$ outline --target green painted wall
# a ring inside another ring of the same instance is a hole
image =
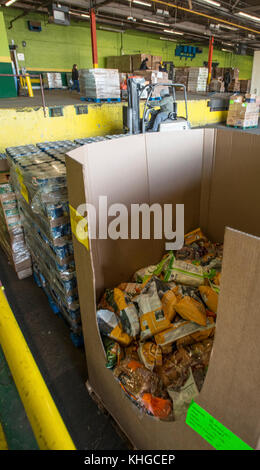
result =
[[[0,10],[0,74],[13,74],[12,68],[9,49],[8,42],[3,14]],[[0,98],[13,97],[17,95],[14,80],[12,77],[0,77]]]
[[[26,16],[13,23],[12,29],[6,29],[10,43],[12,38],[19,47],[19,51],[25,53],[25,66],[32,70],[71,70],[72,64],[77,63],[79,68],[92,66],[92,58],[89,22],[81,22],[72,21],[69,27],[50,24],[47,23],[47,16],[34,13]],[[204,61],[208,61],[208,48],[202,45],[203,53],[198,55],[191,61],[175,57],[175,48],[177,43],[161,40],[155,35],[133,31],[129,31],[123,34],[98,30],[97,34],[99,62],[100,68],[106,65],[105,58],[110,55],[116,55],[142,52],[155,55],[162,55],[163,60],[173,60],[176,67],[185,65],[202,66]],[[253,56],[241,56],[221,51],[214,48],[213,61],[218,62],[220,67],[238,67],[240,71],[240,79],[246,79],[251,78],[253,60]],[[28,19],[42,21],[42,32],[38,33],[29,31],[27,25]],[[11,19],[19,14],[19,10],[10,8],[3,9],[5,21],[8,28]],[[24,49],[21,41],[26,41],[27,45]]]

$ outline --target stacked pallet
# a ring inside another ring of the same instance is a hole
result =
[[[120,86],[119,75],[118,70],[114,69],[104,69],[98,68],[96,69],[81,69],[79,73],[79,77],[81,94],[87,98],[98,99],[120,99]]]
[[[210,83],[209,86],[209,91],[212,92],[224,92],[224,83],[222,79],[221,78],[215,79],[217,78],[213,78]]]
[[[50,88],[48,89],[57,88],[62,88],[62,80],[61,73],[43,73],[43,80],[44,88]]]
[[[168,74],[165,72],[161,72],[154,70],[140,70],[133,73],[135,74],[133,75],[144,78],[145,82],[147,82],[150,84],[157,84],[159,85],[155,87],[153,92],[151,96],[153,98],[158,98],[160,97],[160,93],[162,89],[166,89],[169,93],[169,88],[161,85],[171,83],[168,78]],[[145,95],[142,95],[143,98],[145,98]]]
[[[7,155],[10,165],[11,180],[18,195],[19,210],[24,230],[26,243],[30,251],[33,263],[33,270],[35,276],[47,295],[51,305],[56,312],[61,314],[68,324],[73,334],[81,336],[81,324],[72,239],[67,188],[65,160],[65,153],[78,145],[72,142],[66,141],[62,142],[39,144],[39,147],[27,146],[21,148],[13,147],[7,149]]]
[[[242,95],[235,95],[230,97],[229,109],[226,124],[229,126],[243,128],[258,127],[259,111],[259,103],[256,102],[256,95],[246,95],[246,98]]]
[[[204,92],[207,90],[207,86],[208,70],[206,67],[191,67],[189,68],[188,79],[188,91],[191,92]]]
[[[30,254],[25,244],[24,235],[15,192],[10,183],[6,183],[4,184],[0,184],[0,246],[5,253],[9,261],[14,268],[19,279],[23,279],[31,275],[32,275],[31,260]]]

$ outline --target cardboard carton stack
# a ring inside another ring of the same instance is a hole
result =
[[[134,75],[142,77],[146,80],[145,81],[151,84],[159,84],[155,88],[152,94],[152,98],[156,98],[160,97],[160,93],[163,88],[165,89],[166,88],[167,90],[167,87],[159,85],[162,84],[167,84],[171,82],[168,79],[168,74],[165,72],[161,72],[154,70],[149,70],[143,71],[141,70],[134,72]]]
[[[97,99],[110,99],[108,98],[119,99],[120,97],[120,87],[119,74],[118,70],[114,69],[104,69],[99,68],[95,69],[81,69],[79,73],[79,78],[81,94],[88,98]]]
[[[240,83],[240,92],[243,93],[248,93],[246,94],[250,93],[251,87],[251,80],[241,80],[239,81]]]
[[[228,87],[229,92],[239,92],[240,90],[239,73],[239,69],[235,68],[232,68],[230,69],[231,81],[229,85],[229,89]]]
[[[244,95],[235,95],[230,97],[230,101],[227,119],[226,125],[233,126],[243,128],[254,127],[258,127],[259,111],[259,105],[256,101],[256,95],[252,95],[248,94],[244,99]]]
[[[175,76],[174,78],[176,83],[184,84],[186,87],[187,89],[188,85],[189,71],[189,67],[178,67],[176,68],[175,69]]]
[[[188,91],[193,92],[205,92],[207,88],[208,69],[205,67],[191,67],[189,68],[188,81]]]
[[[44,88],[62,88],[62,80],[61,73],[43,73],[43,78]]]
[[[211,79],[211,81],[209,85],[209,91],[221,92],[224,92],[224,83],[221,77],[217,78],[219,79],[215,78]]]
[[[16,196],[13,188],[9,183],[0,184],[0,245],[16,272],[19,279],[23,279],[33,274],[32,273],[31,260],[30,254],[25,244],[23,229],[21,223]]]
[[[65,153],[77,146],[74,142],[67,141],[52,143],[46,142],[36,147],[32,145],[21,147],[11,147],[6,150],[10,165],[11,181],[16,190],[20,215],[25,235],[26,244],[30,251],[33,263],[33,271],[38,283],[44,290],[55,313],[60,312],[75,335],[81,335],[81,324],[73,249],[66,178]]]
[[[117,69],[121,73],[131,73],[135,71],[140,70],[140,66],[142,62],[145,58],[148,58],[147,66],[149,70],[159,70],[159,65],[162,60],[162,56],[153,56],[150,54],[141,53],[139,54],[126,55],[118,56],[113,56],[107,57],[106,65],[108,69]]]
[[[3,183],[7,183],[9,179],[9,166],[8,162],[4,153],[0,153],[0,184]]]

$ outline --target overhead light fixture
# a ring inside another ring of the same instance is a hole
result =
[[[218,24],[219,27],[227,29],[233,31],[237,31],[238,29],[238,28],[223,24]]]
[[[132,16],[128,16],[127,19],[129,21],[136,22],[136,18],[135,18]]]
[[[236,14],[238,15],[254,21],[260,22],[260,17],[258,17],[245,13],[241,11]]]
[[[175,39],[173,39],[165,37],[160,37],[160,40],[170,41],[173,42],[177,42],[177,40]]]
[[[233,44],[232,43],[222,42],[223,45],[225,45],[233,47]]]
[[[132,0],[132,3],[138,4],[149,7],[152,7],[152,4],[145,2],[144,2],[140,0]],[[131,0],[130,1],[131,3]]]
[[[220,7],[221,5],[222,4],[213,0],[202,0],[202,1],[211,5],[214,6]]]
[[[232,51],[224,48],[223,48],[220,50],[227,52],[232,53]]]
[[[143,18],[143,21],[146,22],[150,23],[155,24],[166,26],[170,26],[169,24],[160,22],[154,20]]]
[[[184,35],[184,33],[170,30],[164,29],[164,32],[172,34],[180,35]]]
[[[7,7],[11,5],[18,0],[9,0],[9,1],[5,3],[5,7],[6,5]]]
[[[90,18],[90,15],[86,14],[80,14],[81,18],[82,17]]]
[[[100,26],[99,29],[107,31],[122,33],[126,32],[124,31],[126,30],[120,30],[116,29],[103,26]]]

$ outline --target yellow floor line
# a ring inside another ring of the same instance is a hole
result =
[[[8,447],[5,436],[1,423],[0,424],[0,451],[3,450],[8,450]]]

